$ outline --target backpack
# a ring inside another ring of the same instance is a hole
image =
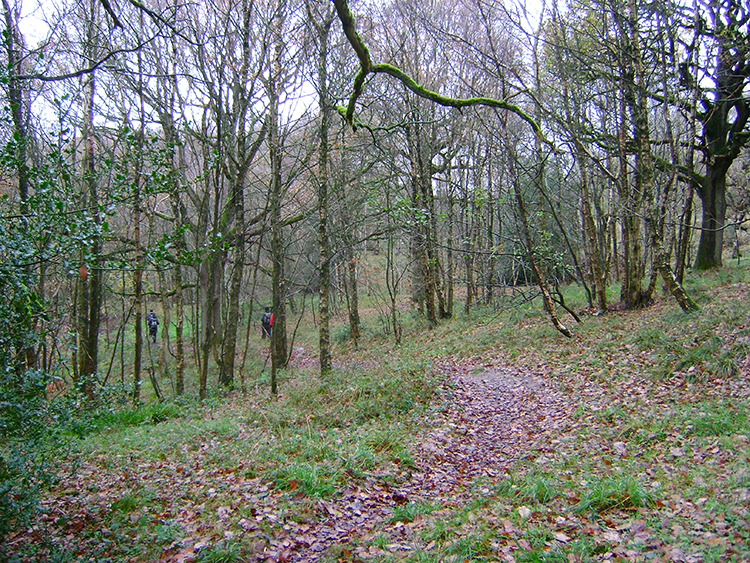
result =
[[[272,313],[264,312],[261,318],[261,321],[264,326],[271,327],[273,323],[273,315]]]

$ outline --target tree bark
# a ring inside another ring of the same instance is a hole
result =
[[[328,64],[329,36],[335,13],[326,3],[326,11],[321,17],[321,21],[316,20],[311,6],[308,2],[307,6],[309,20],[316,30],[318,52],[317,57],[317,73],[318,103],[320,114],[320,121],[318,153],[318,175],[317,190],[318,210],[319,284],[319,365],[321,377],[332,370],[332,360],[330,336],[330,274],[331,256],[328,231],[329,177],[329,133],[332,104],[329,94]]]
[[[281,85],[281,60],[284,47],[282,35],[284,20],[285,0],[280,0],[272,25],[272,46],[271,77],[268,84],[270,125],[269,132],[269,144],[271,167],[271,181],[269,203],[269,219],[271,223],[272,295],[272,309],[274,316],[273,328],[271,338],[271,391],[274,396],[278,396],[278,371],[286,365],[288,359],[286,344],[286,295],[284,235],[281,214],[283,189],[282,180],[282,149],[279,131],[279,97]]]
[[[78,294],[79,343],[78,350],[78,375],[84,395],[92,400],[94,392],[93,378],[98,369],[98,340],[100,324],[102,297],[102,271],[100,266],[101,242],[98,228],[101,223],[97,185],[95,161],[94,120],[95,115],[94,100],[96,85],[95,74],[93,71],[84,81],[84,111],[85,119],[82,133],[84,150],[82,160],[83,196],[83,206],[89,213],[92,221],[89,247],[83,250],[80,270]],[[86,43],[89,58],[96,58],[96,41],[94,29],[96,22],[96,3],[92,1],[90,7]]]
[[[696,69],[685,69],[692,82],[692,87],[699,90],[698,98],[704,110],[697,115],[702,125],[702,138],[699,146],[703,154],[705,173],[698,187],[698,194],[703,204],[700,239],[694,266],[698,271],[721,267],[726,213],[726,176],[731,165],[741,153],[743,148],[750,140],[748,125],[750,117],[750,91],[747,86],[750,75],[750,32],[747,9],[741,10],[739,0],[728,1],[710,0],[700,7],[702,14],[698,15],[698,7],[694,6],[696,23],[703,28],[708,20],[710,28],[704,31],[704,37],[709,37],[715,42],[716,56],[708,61],[715,64],[714,68],[703,71],[707,78],[699,82],[695,77],[699,74]]]
[[[722,257],[726,211],[726,178],[731,160],[724,158],[718,158],[715,164],[708,163],[698,191],[702,204],[702,215],[700,237],[694,265],[695,270],[706,270],[723,266]]]
[[[568,328],[563,324],[556,313],[556,309],[537,259],[535,255],[533,239],[530,230],[524,201],[519,187],[517,184],[514,188],[514,193],[521,225],[522,236],[527,249],[527,257],[540,289],[545,309],[549,315],[553,324],[558,331],[566,337],[571,338],[572,334]]]

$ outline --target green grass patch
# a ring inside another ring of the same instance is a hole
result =
[[[420,515],[432,514],[435,511],[440,509],[440,505],[436,503],[424,502],[409,502],[404,504],[395,506],[392,513],[391,522],[412,522]]]
[[[547,550],[541,549],[539,550],[523,551],[516,556],[515,559],[518,563],[568,563],[570,560],[566,553],[558,549],[551,549]]]
[[[546,504],[559,496],[560,492],[558,488],[557,480],[552,476],[546,473],[532,472],[517,478],[512,475],[503,479],[494,486],[493,492],[496,496],[501,497],[511,502],[515,505],[527,504],[531,503],[536,504]]]
[[[457,561],[491,561],[495,559],[496,552],[491,545],[493,534],[488,530],[481,533],[468,534],[458,538],[448,544],[444,550],[443,554]]]
[[[543,475],[533,474],[524,478],[521,482],[517,484],[515,491],[515,499],[524,503],[529,503],[546,504],[558,496],[558,491],[554,479],[548,475]]]
[[[239,541],[234,540],[232,541],[223,541],[216,545],[209,545],[199,551],[196,558],[194,559],[194,563],[243,563],[248,560],[249,555],[245,546]]]
[[[282,490],[302,492],[311,497],[321,498],[330,496],[336,492],[342,480],[342,473],[325,464],[300,463],[281,467],[271,472],[270,476],[276,486]]]
[[[583,494],[581,500],[571,509],[575,512],[579,513],[587,511],[602,512],[614,509],[635,509],[651,505],[654,501],[654,497],[638,479],[628,476],[602,478]]]
[[[690,413],[686,418],[687,427],[691,433],[697,436],[725,436],[750,430],[748,423],[748,409],[745,403],[722,403],[720,404],[706,404],[701,406],[699,410]]]

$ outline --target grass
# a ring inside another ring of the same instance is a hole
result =
[[[505,311],[482,306],[431,329],[418,330],[419,321],[402,314],[408,336],[400,348],[381,329],[365,331],[358,350],[351,349],[340,320],[334,370],[322,378],[313,366],[294,363],[280,375],[280,398],[272,401],[261,369],[248,374],[248,394],[213,395],[209,402],[174,401],[131,406],[115,399],[90,416],[79,429],[69,457],[57,460],[68,481],[48,498],[51,511],[65,511],[45,542],[21,546],[22,561],[74,561],[79,552],[91,560],[148,561],[179,552],[185,538],[210,538],[194,555],[193,561],[247,561],[261,553],[284,555],[299,537],[312,546],[321,527],[381,506],[380,519],[363,519],[352,532],[349,545],[327,544],[321,560],[357,560],[357,550],[380,549],[373,561],[398,561],[598,561],[617,547],[665,555],[671,545],[705,561],[742,561],[747,555],[747,491],[750,487],[748,399],[740,375],[747,364],[750,300],[737,298],[750,277],[744,268],[690,277],[686,284],[703,309],[687,316],[668,300],[641,311],[586,317],[580,326],[566,319],[577,335],[571,342],[560,338],[536,302]],[[467,366],[467,373],[480,373],[484,366],[499,362],[542,374],[567,407],[570,424],[531,438],[530,448],[543,448],[547,463],[539,465],[537,449],[517,453],[507,467],[440,498],[398,496],[416,475],[431,471],[418,447],[422,437],[444,423],[445,411],[457,400],[441,369],[452,362]],[[727,543],[698,542],[690,521],[700,522],[705,537],[725,538]],[[565,302],[576,310],[585,308],[582,291],[572,289]],[[311,350],[316,346],[312,329],[297,344]]]
[[[631,476],[620,476],[615,478],[609,477],[600,480],[586,490],[581,501],[571,508],[575,512],[593,511],[599,513],[614,509],[635,509],[650,506],[654,501],[654,497],[639,480]]]
[[[748,422],[748,407],[746,403],[736,401],[734,402],[723,402],[716,404],[709,403],[700,405],[700,410],[691,412],[686,418],[686,423],[692,434],[705,437],[714,436],[725,436],[737,433],[750,431],[750,426]]]
[[[277,488],[290,491],[300,491],[309,496],[319,498],[330,496],[336,492],[343,478],[342,474],[328,464],[313,464],[304,462],[299,464],[293,464],[282,467],[270,473],[271,477]]]
[[[516,486],[515,495],[516,500],[525,503],[529,503],[546,504],[558,495],[554,479],[548,475],[533,475],[525,477],[521,483]]]

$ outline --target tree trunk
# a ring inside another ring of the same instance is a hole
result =
[[[184,337],[184,297],[182,267],[180,263],[181,258],[180,253],[185,249],[185,242],[183,236],[179,235],[176,241],[176,249],[177,259],[172,270],[172,279],[174,288],[175,324],[175,393],[179,396],[184,393],[185,384],[184,380],[185,362]],[[181,214],[180,212],[179,197],[177,193],[173,191],[170,197],[175,221],[180,221]]]
[[[141,374],[143,343],[143,285],[142,281],[144,257],[141,245],[140,224],[141,220],[140,195],[138,187],[140,179],[136,174],[134,201],[133,217],[134,229],[134,243],[136,251],[135,260],[135,268],[133,274],[135,317],[135,335],[133,369],[133,402],[139,402],[142,382]]]
[[[645,148],[640,145],[648,142],[648,133],[647,124],[642,123],[645,116],[641,115],[638,97],[646,94],[639,91],[635,81],[641,78],[636,68],[636,59],[639,47],[637,39],[637,22],[632,14],[628,15],[615,13],[620,33],[621,46],[619,51],[621,72],[620,89],[619,146],[620,166],[618,184],[622,206],[623,274],[621,290],[621,301],[627,309],[644,306],[648,301],[648,296],[642,289],[643,278],[645,271],[641,234],[643,212],[644,188],[650,188],[644,185],[642,173],[637,168],[632,177],[628,172],[628,151],[627,134],[629,123],[633,125],[633,140],[637,147],[638,154],[637,160],[641,161]]]
[[[285,262],[285,252],[281,217],[282,197],[282,149],[279,131],[279,91],[281,87],[281,61],[283,50],[282,34],[284,21],[284,0],[280,0],[273,22],[273,41],[271,67],[271,77],[268,84],[270,129],[269,130],[269,142],[271,169],[271,181],[269,203],[269,219],[271,224],[272,296],[272,308],[274,319],[271,340],[271,391],[274,396],[278,396],[277,372],[287,364],[286,334],[286,318],[285,309],[286,303]]]
[[[724,227],[726,216],[726,175],[731,162],[726,159],[718,159],[716,163],[708,163],[698,193],[702,203],[702,210],[701,233],[694,265],[695,270],[704,270],[721,267],[724,235]]]
[[[82,134],[84,142],[84,151],[82,159],[83,196],[83,206],[91,215],[93,226],[89,247],[83,251],[87,257],[82,259],[78,278],[78,332],[79,336],[78,357],[78,376],[81,382],[83,392],[89,399],[93,398],[93,378],[98,369],[98,343],[102,298],[102,271],[100,265],[101,242],[97,227],[101,222],[95,171],[94,118],[95,74],[93,72],[85,79],[84,90],[84,109],[85,119]],[[87,40],[87,49],[91,58],[96,59],[93,28],[95,24],[96,4],[92,1]]]
[[[484,280],[484,301],[485,305],[490,305],[494,299],[495,273],[495,249],[496,245],[495,236],[495,199],[492,161],[490,152],[492,147],[486,146],[487,178],[486,233],[487,231],[485,250],[486,254]]]
[[[525,205],[519,186],[515,185],[513,190],[515,196],[521,224],[522,236],[527,249],[527,257],[538,284],[540,288],[545,309],[550,316],[553,324],[558,331],[568,338],[572,337],[570,330],[562,323],[557,314],[555,306],[535,255],[533,239],[530,232]]]
[[[357,266],[358,260],[354,252],[353,240],[345,242],[345,260],[344,285],[346,294],[348,318],[349,319],[350,337],[356,347],[361,336],[360,329],[361,321],[359,313],[358,286]]]
[[[308,15],[317,32],[318,46],[317,84],[319,109],[320,113],[318,179],[317,193],[318,205],[319,287],[319,364],[321,377],[332,370],[330,331],[330,312],[329,307],[331,254],[328,231],[329,147],[329,132],[332,103],[329,97],[328,61],[329,35],[335,12],[330,6],[326,5],[327,11],[320,22],[315,21],[310,5],[308,5]]]
[[[663,280],[671,294],[674,296],[683,311],[688,312],[699,311],[699,307],[687,293],[669,266],[666,253],[659,247],[656,252],[655,261],[655,265],[661,275]]]
[[[219,382],[221,386],[231,389],[234,385],[234,371],[236,351],[237,335],[240,317],[240,296],[244,270],[245,250],[244,234],[245,224],[244,219],[243,186],[235,186],[237,202],[236,213],[234,225],[235,232],[234,241],[234,261],[231,276],[228,309],[222,349],[222,358]]]
[[[589,182],[584,155],[579,151],[577,158],[581,175],[581,209],[585,238],[584,246],[591,269],[591,274],[599,312],[603,313],[607,312],[606,283],[606,269],[602,266],[603,259],[591,206],[591,201],[589,189]]]
[[[448,192],[447,196],[448,202],[448,231],[446,243],[447,248],[446,257],[446,266],[447,270],[446,277],[446,313],[449,317],[453,317],[454,301],[454,268],[453,247],[455,243],[454,225],[455,223],[455,207],[454,192],[451,177],[451,171],[449,168],[448,173]]]
[[[702,136],[696,145],[703,154],[705,173],[698,187],[698,194],[703,204],[700,240],[694,266],[698,271],[721,267],[726,213],[726,178],[729,168],[750,140],[748,125],[750,118],[750,96],[747,91],[750,78],[750,56],[747,8],[741,9],[746,4],[738,1],[721,2],[714,0],[693,6],[696,41],[709,39],[713,43],[703,47],[714,55],[702,61],[703,50],[696,49],[694,44],[689,47],[691,57],[683,77],[691,80],[690,86],[695,92],[695,99],[699,100],[701,111],[697,114],[702,126]],[[706,62],[714,68],[700,68]]]

